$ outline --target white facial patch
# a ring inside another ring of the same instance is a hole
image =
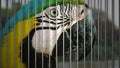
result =
[[[35,52],[47,54],[49,55],[52,55],[52,52],[57,40],[58,40],[59,37],[64,30],[62,30],[68,28],[66,27],[63,28],[63,27],[58,28],[60,29],[54,30],[47,29],[43,30],[39,30],[35,31],[35,35],[34,33],[32,40],[32,44],[33,48],[37,51]]]

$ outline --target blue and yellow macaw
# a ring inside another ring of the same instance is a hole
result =
[[[91,40],[90,42],[91,38],[93,43],[94,41],[96,30],[93,18],[91,9],[86,5],[85,5],[83,0],[73,0],[64,0],[64,3],[63,0],[32,0],[25,5],[15,14],[9,20],[1,32],[2,37],[0,41],[0,48],[1,56],[0,60],[2,68],[22,68],[20,67],[26,68],[28,67],[33,68],[36,66],[37,68],[41,68],[42,64],[42,54],[45,60],[46,59],[43,64],[45,68],[49,67],[48,64],[49,54],[53,60],[51,60],[52,66],[51,64],[51,68],[55,68],[55,59],[54,58],[56,55],[56,51],[58,52],[58,56],[62,56],[63,54],[63,34],[65,34],[64,36],[65,40],[64,47],[65,55],[76,52],[77,50],[77,38],[75,37],[80,37],[79,38],[79,48],[78,46],[79,51],[80,59],[84,56],[84,46],[83,46],[85,41],[84,40],[84,30],[86,31],[85,35],[86,39],[86,56],[90,51],[90,46]],[[72,44],[71,47],[72,51],[70,51],[70,44]],[[79,32],[78,32],[76,27],[78,27]],[[90,34],[91,32],[92,30],[92,35]],[[78,34],[78,36],[77,36],[77,32]],[[72,38],[69,37],[72,36]],[[57,46],[57,51],[56,49]],[[84,28],[85,26],[85,30]],[[71,31],[71,35],[70,33]],[[71,42],[70,40],[71,38]]]

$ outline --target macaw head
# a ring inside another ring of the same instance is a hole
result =
[[[56,42],[59,38],[62,33],[63,32],[67,30],[65,29],[69,29],[75,24],[79,21],[85,18],[89,11],[89,7],[88,9],[85,5],[79,5],[75,6],[77,5],[67,4],[63,4],[59,5],[53,6],[47,8],[40,13],[39,13],[35,15],[36,25],[35,31],[32,39],[32,44],[33,48],[37,51],[35,52],[47,54],[50,55],[52,55],[53,48],[55,47]]]
[[[84,22],[85,18],[87,19],[86,24],[90,26],[92,24],[90,23],[95,23],[91,20],[93,19],[89,19],[92,21],[88,21],[88,18],[91,17],[92,12],[91,12],[90,8],[87,8],[89,7],[83,4],[76,5],[67,3],[65,4],[61,4],[55,5],[48,7],[41,12],[36,14],[34,17],[35,21],[35,27],[30,33],[28,37],[24,39],[23,44],[23,52],[22,50],[23,57],[26,56],[27,53],[24,53],[28,47],[24,45],[28,45],[28,41],[27,43],[26,39],[29,40],[27,39],[31,40],[29,41],[30,45],[30,50],[33,52],[29,52],[34,54],[35,52],[37,53],[37,57],[40,57],[39,53],[40,55],[41,53],[46,55],[55,56],[56,48],[57,47],[58,52],[59,50],[59,56],[62,56],[63,50],[63,44],[61,44],[64,40],[65,44],[64,42],[65,49],[64,47],[65,51],[65,54],[70,54],[70,44],[66,43],[65,39],[67,37],[68,40],[66,41],[70,41],[70,36],[72,37],[76,37],[72,35],[70,35],[70,31],[68,34],[67,31],[67,30],[71,30],[71,33],[74,33],[74,31],[77,35],[77,31],[73,29],[74,24],[75,25],[77,25],[77,23],[79,23],[79,27],[78,29],[80,29],[79,34],[80,35],[84,33]],[[71,46],[73,51],[75,52],[77,47],[77,44]],[[79,38],[81,43],[83,43],[78,45],[83,45],[84,35],[83,37],[83,34],[81,38]],[[66,34],[64,38],[60,36],[65,32],[66,32]],[[77,38],[72,41],[76,43],[77,39]],[[92,37],[88,37],[90,41],[91,38]],[[90,27],[89,28],[86,30],[90,30]],[[87,32],[85,33],[90,33],[91,32]],[[88,51],[90,52],[90,48]],[[77,28],[77,26],[74,27],[75,29],[75,27]],[[88,27],[87,25],[85,28]],[[82,50],[81,54],[83,52]],[[31,55],[34,56],[36,55]],[[89,34],[85,34],[87,35]],[[29,36],[30,38],[28,38]],[[83,46],[82,48],[84,48]],[[60,40],[61,39],[63,40]]]
[[[17,56],[16,60],[20,63],[22,62],[20,60],[28,66],[28,59],[30,60],[30,64],[33,68],[35,65],[36,56],[37,58],[37,65],[41,65],[42,56],[40,55],[43,54],[53,56],[55,56],[55,52],[56,52],[55,48],[56,46],[59,51],[62,51],[58,53],[61,55],[63,51],[63,45],[64,43],[65,49],[65,54],[70,54],[70,43],[76,43],[77,42],[77,38],[75,38],[73,41],[72,38],[76,37],[73,33],[76,33],[77,35],[77,31],[73,29],[73,26],[77,27],[76,25],[79,24],[78,27],[78,34],[79,36],[78,36],[80,41],[79,48],[84,45],[83,44],[84,36],[83,34],[85,29],[89,32],[86,32],[88,36],[87,40],[93,39],[89,33],[92,33],[90,32],[91,26],[90,28],[91,22],[94,26],[94,22],[91,15],[92,13],[90,8],[88,8],[88,6],[83,3],[83,0],[78,0],[78,2],[77,4],[77,0],[71,0],[71,3],[70,0],[65,0],[63,4],[62,0],[57,0],[58,1],[56,5],[56,0],[31,0],[28,4],[27,4],[20,10],[8,21],[6,25],[3,29],[2,32],[2,36],[4,39],[4,44],[2,45],[7,45],[6,42],[6,41],[9,37],[10,48],[14,47],[13,43],[14,44],[16,44],[16,51],[17,51],[15,55]],[[71,47],[73,51],[76,51],[77,45],[78,44],[71,45]],[[11,49],[10,54],[11,54],[10,57],[13,56],[14,56],[14,50]],[[65,31],[65,37],[61,37],[61,36]],[[67,37],[67,41],[69,41],[69,45],[65,40]],[[13,60],[15,58],[13,58],[9,60],[9,62]],[[5,51],[5,48],[3,48],[3,51]],[[6,55],[2,56],[5,57]],[[90,43],[90,41],[87,42]],[[67,31],[70,30],[69,32]],[[61,45],[62,42],[63,44]],[[22,58],[19,57],[21,56]],[[85,28],[84,30],[84,26]],[[85,47],[81,47],[83,48]],[[90,51],[89,49],[88,51]],[[21,26],[22,25],[24,26]],[[83,54],[83,51],[82,52]],[[17,59],[18,58],[20,59]]]

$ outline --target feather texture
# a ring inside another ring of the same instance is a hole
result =
[[[31,1],[20,9],[15,15],[14,13],[14,17],[13,15],[8,22],[6,24],[2,31],[2,38],[5,34],[6,36],[7,31],[10,32],[8,31],[12,31],[11,30],[14,26],[15,24],[21,21],[32,17],[36,15],[34,14],[40,13],[42,10],[43,7],[43,10],[48,7],[50,6],[48,5],[53,6],[51,5],[56,5],[56,2],[58,4],[62,4],[63,2],[62,0],[50,0],[50,2],[47,0],[33,0]],[[75,5],[76,3],[77,5],[77,0],[71,0],[71,3]],[[78,0],[78,4],[83,4],[84,3],[83,0]],[[64,2],[65,3],[70,3],[70,0],[64,0]]]

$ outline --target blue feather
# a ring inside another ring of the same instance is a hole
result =
[[[41,12],[42,9],[42,1],[45,1],[43,3],[45,5],[45,3],[47,0],[36,0],[34,1],[34,0],[30,1],[29,3],[22,7],[20,10],[14,15],[10,19],[6,24],[1,33],[2,33],[2,36],[6,35],[7,33],[8,32],[11,31],[14,28],[14,25],[19,22],[26,19],[28,19],[29,17],[31,17],[35,15],[35,13],[38,13]],[[28,17],[28,16],[30,16]],[[36,2],[35,2],[36,1]]]
[[[1,33],[1,37],[0,40],[3,40],[2,39],[6,34],[12,30],[13,30],[14,27],[16,23],[20,22],[21,21],[29,18],[35,16],[35,13],[40,13],[42,10],[42,6],[43,4],[45,8],[45,6],[48,1],[49,0],[33,0],[29,2],[25,5],[15,14],[10,18],[6,24],[3,29],[0,33]],[[1,41],[0,42],[1,44]]]

